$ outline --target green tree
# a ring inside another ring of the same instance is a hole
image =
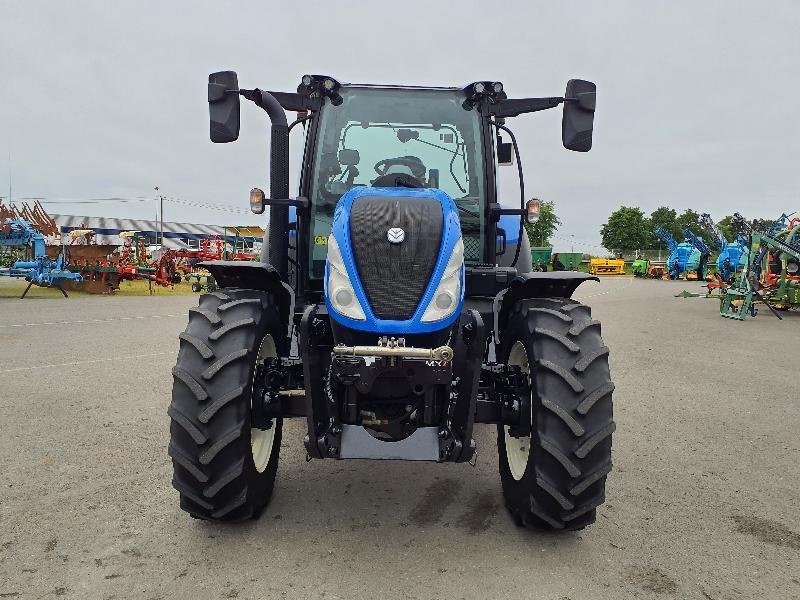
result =
[[[647,243],[648,239],[647,220],[641,208],[622,206],[611,214],[607,222],[601,228],[602,243],[604,247],[620,255],[642,249]]]
[[[525,222],[525,227],[531,247],[542,246],[551,246],[551,237],[562,223],[555,213],[555,206],[553,201],[540,201],[540,216],[537,222],[532,224]]]
[[[713,247],[713,240],[710,234],[701,227],[699,223],[699,214],[691,209],[687,209],[678,216],[676,221],[680,235],[675,239],[680,242],[684,239],[683,230],[688,227],[693,233],[701,237],[709,246]]]
[[[677,239],[682,239],[682,232],[680,232],[677,223],[677,214],[675,209],[662,206],[653,211],[646,223],[648,233],[646,246],[649,248],[657,248],[661,242],[654,232],[659,227],[671,233]]]
[[[731,222],[734,216],[731,215],[727,215],[723,219],[716,223],[718,228],[725,237],[728,242],[733,241],[736,237],[736,233],[731,226]]]

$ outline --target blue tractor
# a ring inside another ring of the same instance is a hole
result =
[[[723,282],[728,284],[733,281],[737,273],[747,266],[748,252],[748,239],[740,232],[733,241],[728,241],[718,226],[714,223],[709,214],[705,213],[700,216],[700,224],[711,236],[719,251],[717,259],[717,273]]]
[[[555,530],[578,530],[595,521],[611,468],[612,390],[607,349],[589,307],[571,298],[578,285],[596,277],[580,272],[533,272],[522,220],[537,221],[539,201],[526,202],[519,151],[507,118],[563,105],[562,135],[565,148],[582,152],[590,150],[596,91],[593,82],[570,80],[563,97],[509,99],[499,81],[479,81],[466,86],[430,88],[344,84],[329,76],[306,75],[294,93],[240,89],[235,72],[212,73],[208,88],[212,142],[229,142],[238,138],[240,96],[265,109],[271,120],[270,197],[257,187],[250,191],[250,208],[258,215],[270,206],[269,223],[260,262],[203,262],[221,287],[201,297],[181,338],[170,407],[173,480],[183,509],[201,520],[238,521],[260,515],[274,489],[284,418],[302,418],[308,459],[389,459],[465,463],[476,457],[475,424],[496,426],[501,482],[506,504],[519,525]],[[307,129],[298,196],[289,198],[289,131],[298,124]],[[517,164],[520,187],[519,207],[509,208],[499,204],[495,183],[498,164]],[[290,125],[285,112],[300,113]]]
[[[673,280],[688,276],[691,273],[697,271],[700,265],[701,253],[694,245],[686,241],[679,244],[669,232],[660,227],[653,231],[657,237],[666,245],[670,253],[667,262],[667,270],[669,278]]]

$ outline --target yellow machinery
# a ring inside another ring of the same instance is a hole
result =
[[[620,259],[591,258],[589,268],[591,274],[596,275],[625,275],[624,266],[624,260]]]

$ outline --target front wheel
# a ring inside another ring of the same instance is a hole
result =
[[[530,397],[520,398],[518,404],[526,409],[523,417],[531,421],[530,436],[518,437],[511,427],[498,425],[499,468],[505,501],[516,522],[527,527],[555,530],[579,530],[594,522],[596,517],[596,508],[604,502],[606,477],[611,470],[611,437],[615,427],[612,417],[612,384],[608,363],[608,349],[602,342],[599,322],[592,320],[590,308],[570,299],[521,299],[514,308],[501,341],[500,358],[528,374]]]
[[[273,419],[261,429],[252,426],[251,411],[254,372],[258,362],[278,355],[276,345],[285,335],[286,325],[280,323],[279,312],[269,293],[253,290],[224,289],[200,297],[198,308],[190,309],[189,324],[180,337],[181,344],[174,376],[172,399],[168,412],[171,419],[169,454],[172,458],[174,469],[173,485],[179,491],[181,508],[197,518],[225,521],[238,521],[259,516],[271,497],[277,470],[282,428],[282,419]]]

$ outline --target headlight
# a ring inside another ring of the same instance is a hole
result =
[[[434,293],[430,302],[421,319],[422,322],[431,322],[440,320],[452,315],[458,306],[461,295],[461,276],[464,259],[463,239],[459,237],[444,271],[442,278]]]
[[[359,303],[345,267],[339,247],[335,237],[331,234],[328,238],[328,250],[327,257],[328,265],[327,296],[333,308],[343,316],[356,320],[365,320],[365,314]]]

